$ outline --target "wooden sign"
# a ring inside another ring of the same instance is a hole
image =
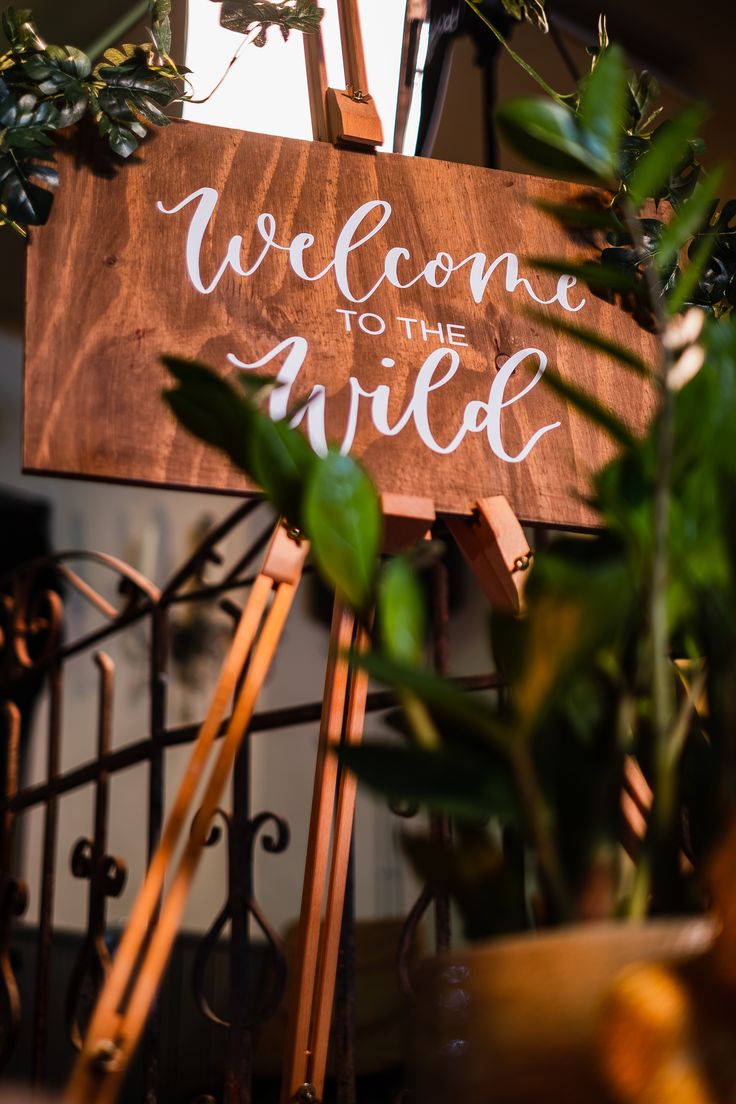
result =
[[[110,174],[97,172],[79,143],[61,159],[61,185],[49,225],[35,232],[29,251],[24,424],[25,471],[213,490],[254,491],[242,475],[180,428],[160,397],[168,381],[158,359],[164,352],[199,358],[231,377],[253,371],[279,377],[269,405],[275,419],[309,398],[298,417],[316,451],[333,442],[363,459],[381,491],[433,498],[439,511],[464,515],[480,497],[504,493],[521,520],[584,528],[596,520],[584,501],[591,475],[612,453],[608,439],[543,383],[548,365],[610,406],[634,429],[644,428],[654,400],[645,385],[625,369],[525,316],[530,307],[595,330],[647,357],[653,342],[624,311],[595,297],[572,277],[535,271],[526,258],[537,255],[581,258],[581,248],[533,204],[539,197],[569,203],[579,188],[530,177],[420,159],[341,151],[327,145],[179,123],[147,140],[136,159]]]

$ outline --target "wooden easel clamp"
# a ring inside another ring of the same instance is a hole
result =
[[[471,519],[453,517],[445,519],[452,534],[491,605],[498,610],[518,616],[523,610],[523,595],[533,555],[523,530],[505,496],[494,496],[477,501]]]
[[[346,89],[328,88],[322,34],[304,35],[304,42],[314,139],[341,144],[355,145],[368,149],[375,149],[383,144],[383,129],[375,102],[369,91],[361,27],[357,0],[337,0],[338,13],[346,84]]]

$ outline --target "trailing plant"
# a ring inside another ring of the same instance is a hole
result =
[[[53,203],[52,189],[59,185],[53,152],[60,131],[89,116],[115,157],[128,158],[135,152],[150,126],[166,126],[169,121],[166,112],[176,102],[186,98],[186,69],[171,58],[170,0],[150,0],[152,42],[107,50],[97,63],[77,47],[46,44],[33,22],[31,10],[8,7],[2,14],[2,28],[9,47],[0,57],[0,222],[25,235],[28,227],[46,223]],[[256,44],[263,45],[268,27],[278,26],[285,38],[293,29],[309,33],[317,29],[322,12],[307,0],[281,0],[280,4],[257,0],[223,5],[230,27],[242,33],[254,33]]]
[[[168,359],[177,384],[167,395],[175,414],[192,432],[222,450],[261,486],[278,511],[308,536],[323,576],[362,614],[375,604],[379,612],[374,651],[354,660],[400,695],[404,743],[371,741],[343,752],[345,763],[383,795],[452,815],[455,840],[448,850],[421,836],[407,837],[407,849],[423,875],[455,895],[471,937],[563,919],[694,908],[700,900],[696,872],[736,806],[736,538],[731,505],[736,494],[736,327],[727,296],[696,309],[715,249],[728,250],[729,204],[715,221],[710,213],[716,187],[695,160],[701,112],[691,110],[652,131],[652,83],[627,72],[620,52],[606,41],[604,23],[590,73],[572,97],[518,101],[503,106],[500,117],[509,138],[549,172],[568,170],[598,186],[590,206],[551,209],[552,216],[595,236],[619,234],[603,248],[630,250],[628,264],[537,260],[553,271],[577,272],[597,289],[642,304],[659,336],[660,362],[648,364],[586,328],[565,322],[564,330],[619,365],[622,388],[654,388],[659,410],[641,440],[595,397],[551,371],[543,378],[614,439],[619,453],[595,478],[591,498],[601,520],[601,532],[585,539],[561,536],[538,558],[528,588],[524,619],[492,618],[491,644],[507,689],[493,702],[468,697],[424,668],[424,604],[411,559],[399,558],[379,567],[380,519],[377,496],[358,461],[333,453],[316,457],[287,421],[272,424],[260,405],[272,382],[244,377],[231,384],[201,365]],[[640,772],[654,795],[644,838],[629,842],[634,864],[622,860],[622,796],[632,773]],[[642,212],[646,203],[666,203],[672,214],[654,233]],[[536,321],[561,328],[541,313]]]

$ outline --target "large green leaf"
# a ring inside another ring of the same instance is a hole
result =
[[[622,53],[618,47],[610,46],[599,55],[595,66],[583,85],[579,109],[579,119],[583,132],[585,146],[600,165],[605,166],[606,173],[612,177],[618,161],[620,147],[624,134],[627,94],[627,76]]]
[[[23,67],[25,72],[33,81],[38,82],[41,92],[52,95],[62,93],[70,100],[77,100],[83,91],[83,81],[89,77],[92,68],[90,60],[84,52],[72,46],[64,47],[49,45],[44,51],[32,54],[25,60]]]
[[[638,209],[650,198],[658,198],[663,192],[685,157],[689,146],[704,118],[704,110],[699,107],[690,107],[674,119],[662,125],[656,132],[647,151],[639,158],[627,183],[627,189],[630,201]]]
[[[616,230],[621,228],[622,224],[612,207],[602,206],[604,199],[604,193],[592,193],[590,197],[585,197],[577,204],[561,204],[541,199],[534,205],[556,219],[562,224],[575,229],[584,228],[610,230]]]
[[[32,178],[40,179],[53,186],[58,182],[55,170],[24,160],[12,151],[0,154],[0,205],[6,208],[9,219],[18,226],[41,225],[47,221],[53,204],[53,197],[50,191],[34,183]]]
[[[242,34],[249,34],[258,29],[258,34],[254,41],[257,46],[265,46],[267,30],[271,27],[278,27],[285,41],[291,32],[316,33],[324,13],[322,9],[310,0],[225,0],[221,7],[220,22],[226,29]]]
[[[284,421],[273,422],[267,414],[259,411],[252,415],[252,430],[249,444],[252,475],[278,512],[298,528],[303,526],[302,510],[306,486],[311,472],[318,459],[303,436]]]
[[[607,165],[586,147],[583,134],[572,110],[558,103],[539,97],[510,100],[503,104],[497,113],[499,128],[503,136],[516,152],[534,164],[548,171],[585,180],[597,180],[606,175]]]
[[[707,221],[714,204],[714,201],[723,179],[723,172],[719,170],[705,177],[697,186],[690,197],[665,227],[660,237],[656,254],[656,261],[660,271],[667,271],[676,260],[680,251],[687,242]]]
[[[353,655],[353,662],[364,669],[376,680],[400,691],[408,691],[421,701],[441,728],[461,734],[463,739],[479,741],[497,748],[505,748],[509,738],[508,732],[491,714],[487,705],[448,680],[415,667],[375,653]]]
[[[378,591],[378,621],[382,644],[387,655],[392,659],[412,665],[419,665],[422,658],[426,628],[426,620],[423,593],[411,564],[405,556],[396,556],[388,562],[381,575]]]
[[[304,506],[305,525],[315,559],[322,573],[355,610],[366,613],[373,600],[377,560],[382,541],[382,517],[379,499],[371,481],[361,465],[350,457],[332,451],[310,470]]]
[[[630,429],[609,407],[605,406],[590,392],[564,379],[557,372],[547,369],[541,381],[611,437],[617,443],[625,448],[635,448],[636,441]]]
[[[673,315],[677,313],[686,305],[693,301],[696,290],[712,256],[715,245],[715,234],[706,234],[697,241],[696,247],[688,263],[684,268],[675,283],[667,301],[668,310]]]
[[[594,330],[536,309],[529,309],[524,311],[527,317],[558,332],[564,333],[584,345],[604,354],[634,370],[637,374],[647,377],[650,373],[650,369],[639,357],[630,350],[607,338],[598,330]]]
[[[225,452],[236,465],[253,478],[250,444],[253,428],[253,412],[240,393],[208,367],[197,362],[165,355],[161,361],[178,382],[178,386],[164,393],[164,397],[176,415],[189,431],[207,443]]]
[[[392,799],[419,803],[424,808],[464,819],[486,819],[492,816],[508,821],[517,821],[519,815],[518,804],[509,772],[495,757],[469,754],[466,749],[444,748],[434,751],[394,744],[371,742],[358,747],[345,747],[339,757],[361,780],[375,791]]]
[[[530,265],[552,273],[572,275],[594,289],[642,296],[646,296],[646,290],[640,279],[623,268],[608,264],[603,264],[592,261],[578,262],[569,262],[561,259],[537,257],[532,257],[527,259]]]

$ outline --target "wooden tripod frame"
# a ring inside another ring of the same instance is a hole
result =
[[[328,662],[298,936],[297,976],[290,1016],[282,1090],[282,1103],[319,1101],[323,1094],[355,804],[356,782],[354,776],[339,771],[335,750],[341,744],[355,744],[361,741],[368,676],[348,667],[347,649],[364,650],[367,643],[365,630],[357,625],[353,616],[338,600],[335,605]],[[479,502],[471,518],[445,519],[483,591],[495,607],[518,615],[522,608],[524,581],[533,556],[522,528],[503,495]],[[386,522],[386,552],[397,553],[426,537],[436,516],[431,500],[384,495],[383,505]]]
[[[308,554],[308,543],[296,541],[279,523],[244,610],[159,843],[135,903],[107,981],[101,993],[65,1095],[66,1104],[113,1104],[159,987],[215,813],[275,654]],[[351,666],[347,653],[367,649],[368,633],[341,601],[336,600],[331,632],[298,938],[299,961],[283,1079],[283,1101],[321,1097],[324,1084],[356,793],[356,778],[339,770],[335,751],[342,741],[354,744],[362,739],[368,676]],[[525,574],[531,554],[523,531],[503,496],[482,501],[471,519],[452,519],[450,528],[485,593],[499,606],[515,613],[520,610]],[[387,536],[385,550],[394,554],[428,535],[436,514],[431,501],[386,494],[383,500]],[[215,741],[233,695],[236,702],[201,797],[197,788],[214,754]],[[165,880],[176,863],[172,880],[164,896]]]

